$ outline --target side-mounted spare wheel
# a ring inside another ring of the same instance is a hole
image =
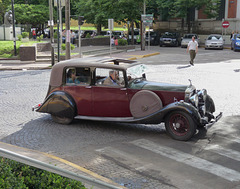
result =
[[[142,90],[142,91],[137,92],[132,98],[130,102],[130,111],[133,117],[138,118],[144,117],[149,115],[162,109],[162,102],[161,100],[154,92],[146,90]]]
[[[190,139],[196,132],[196,129],[197,127],[190,115],[188,113],[181,111],[173,111],[166,117],[165,122],[166,133],[174,139],[182,141],[186,141]]]

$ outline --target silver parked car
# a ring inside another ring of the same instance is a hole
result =
[[[219,49],[223,50],[224,41],[222,35],[216,34],[212,34],[210,35],[209,35],[205,42],[205,49]]]
[[[181,46],[182,48],[187,47],[189,42],[191,41],[193,36],[195,36],[195,39],[198,43],[199,46],[200,39],[197,34],[185,34],[183,38],[182,37]]]

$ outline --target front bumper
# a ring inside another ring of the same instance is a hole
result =
[[[222,114],[222,112],[220,112],[214,119],[204,126],[207,130],[208,129],[212,127],[220,118],[221,120]]]
[[[213,44],[208,44],[210,45],[205,45],[205,49],[206,48],[219,49],[217,48],[222,49],[223,47],[223,45]]]

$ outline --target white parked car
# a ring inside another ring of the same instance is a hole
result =
[[[205,49],[219,49],[223,50],[224,41],[222,35],[216,34],[212,34],[210,35],[209,35],[205,42]]]
[[[195,36],[195,39],[198,43],[199,46],[200,39],[197,34],[185,34],[182,39],[181,43],[181,47],[183,48],[188,46],[188,44],[192,39],[193,36]]]

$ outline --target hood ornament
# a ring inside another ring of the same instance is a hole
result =
[[[190,86],[192,86],[192,82],[191,79],[188,79],[190,83]]]

